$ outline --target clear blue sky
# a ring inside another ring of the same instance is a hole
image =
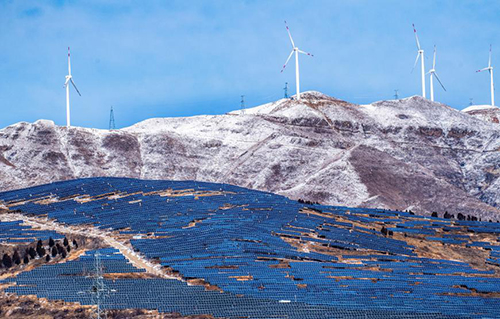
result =
[[[33,122],[39,118],[50,119],[61,125],[65,124],[65,92],[63,85],[67,71],[66,48],[71,45],[73,77],[83,96],[71,91],[72,125],[101,128],[108,128],[110,105],[114,106],[117,127],[124,127],[150,117],[188,116],[202,114],[220,114],[239,108],[240,95],[245,94],[247,106],[255,106],[282,97],[284,83],[288,81],[294,94],[294,64],[290,65],[283,74],[280,70],[291,49],[284,25],[287,20],[297,45],[302,49],[314,53],[314,58],[301,56],[301,85],[303,90],[316,90],[357,104],[392,98],[396,87],[402,97],[420,94],[420,76],[418,68],[410,74],[416,55],[416,48],[411,23],[416,24],[422,46],[426,51],[426,69],[430,69],[433,44],[438,47],[437,70],[448,91],[435,87],[436,99],[458,109],[467,105],[471,96],[476,104],[489,104],[489,78],[487,74],[475,74],[476,70],[487,66],[489,44],[493,44],[493,64],[500,67],[500,1],[333,1],[239,1],[235,0],[215,1],[0,1],[0,128],[23,120]]]

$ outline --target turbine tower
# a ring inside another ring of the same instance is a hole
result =
[[[281,72],[283,72],[287,64],[294,53],[295,53],[296,73],[296,90],[297,100],[301,101],[300,100],[300,88],[299,69],[299,65],[298,54],[301,53],[312,57],[313,55],[309,53],[305,52],[301,50],[297,47],[295,45],[292,37],[287,24],[285,20],[285,25],[291,42],[292,48],[292,50],[285,63],[282,68]]]
[[[435,69],[436,59],[436,45],[435,47],[434,45],[433,67],[432,65],[432,69],[426,74],[430,74],[430,95],[431,101],[434,101],[434,97],[433,80],[434,75],[438,81],[445,92],[446,90],[444,86],[440,80]]]
[[[417,48],[417,56],[412,70],[412,72],[416,65],[420,57],[421,61],[421,71],[422,91],[422,98],[426,98],[425,81],[425,77],[424,56],[424,51],[425,50],[421,49],[420,44],[418,38],[417,32],[415,28],[414,24],[412,24],[415,36]]]
[[[71,82],[77,93],[81,96],[81,95],[74,82],[72,78],[71,72],[70,53],[70,49],[68,46],[68,75],[66,76],[66,80],[64,86],[66,89],[66,119],[67,123],[66,126],[68,127],[72,126],[70,124],[70,111],[69,92],[69,82]]]
[[[491,98],[491,105],[494,106],[495,106],[494,95],[494,89],[493,72],[493,68],[491,64],[491,59],[492,49],[490,44],[489,58],[488,67],[481,69],[475,72],[479,72],[488,70],[490,74],[490,80]]]

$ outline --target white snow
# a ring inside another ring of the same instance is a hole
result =
[[[472,105],[468,107],[461,110],[462,112],[466,112],[482,110],[493,109],[500,109],[496,106],[488,105]]]

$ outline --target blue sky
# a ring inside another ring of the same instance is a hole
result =
[[[448,92],[435,86],[436,99],[458,109],[465,107],[473,97],[475,104],[489,104],[489,75],[474,72],[487,66],[489,44],[493,44],[493,65],[500,65],[500,40],[497,33],[500,28],[500,1],[314,1],[240,1],[234,0],[212,1],[0,1],[0,128],[21,121],[34,121],[41,118],[50,119],[61,125],[65,124],[65,92],[63,85],[67,71],[67,46],[71,47],[73,77],[83,97],[71,91],[72,125],[107,129],[110,105],[114,107],[117,127],[124,127],[150,117],[188,116],[202,114],[220,114],[239,108],[240,95],[245,95],[248,108],[282,98],[284,82],[288,82],[294,94],[294,64],[289,65],[283,74],[280,70],[291,49],[284,24],[287,19],[296,44],[302,49],[314,53],[314,58],[300,56],[301,90],[315,90],[355,103],[364,103],[391,98],[397,88],[401,97],[420,94],[420,75],[417,69],[410,74],[416,55],[416,47],[411,24],[415,22],[422,46],[426,53],[426,70],[430,68],[433,45],[437,44],[437,71]]]

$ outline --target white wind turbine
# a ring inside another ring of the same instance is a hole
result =
[[[491,52],[492,54],[491,44],[490,47],[489,58],[488,67],[481,69],[475,72],[479,72],[488,70],[490,74],[490,80],[491,98],[491,105],[494,106],[495,106],[494,95],[494,89],[493,72],[493,68],[491,65]]]
[[[414,31],[416,42],[417,48],[418,50],[416,59],[412,70],[413,72],[413,70],[417,64],[419,57],[421,60],[421,72],[422,90],[422,97],[426,98],[425,83],[425,76],[424,57],[424,51],[425,50],[421,49],[416,30],[414,24],[412,24]]]
[[[433,80],[434,75],[444,90],[445,92],[446,90],[444,86],[440,80],[435,69],[436,59],[436,45],[435,47],[434,45],[433,67],[432,65],[432,69],[426,74],[430,74],[430,95],[431,101],[434,101],[434,97]]]
[[[64,86],[66,89],[66,111],[67,127],[70,127],[70,111],[69,92],[69,82],[71,82],[77,93],[81,96],[81,95],[74,82],[72,78],[71,72],[70,53],[70,49],[68,46],[68,75],[66,76],[66,80]]]
[[[285,63],[282,68],[281,72],[283,72],[287,64],[294,53],[295,53],[296,71],[296,92],[297,100],[300,100],[300,90],[299,69],[299,65],[298,54],[301,53],[312,57],[313,55],[309,53],[303,51],[296,47],[293,40],[287,24],[285,20],[285,25],[291,42],[292,48],[292,50]]]

